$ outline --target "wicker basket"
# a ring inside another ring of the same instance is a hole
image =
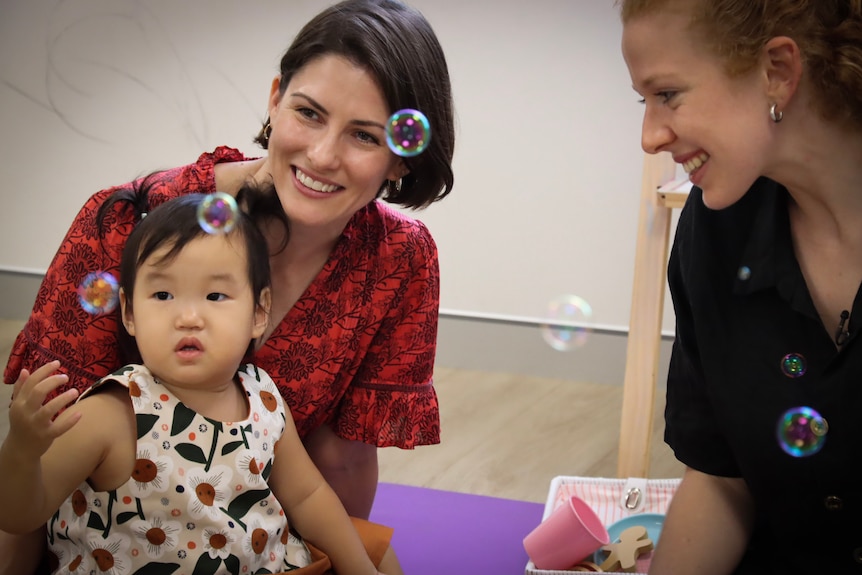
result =
[[[626,517],[642,513],[655,513],[664,514],[681,479],[651,479],[637,478],[621,479],[569,476],[558,476],[552,480],[543,515],[543,520],[549,516],[557,507],[573,495],[581,498],[591,506],[606,527]],[[525,575],[572,575],[573,571],[544,570],[537,569],[531,560],[526,564]]]

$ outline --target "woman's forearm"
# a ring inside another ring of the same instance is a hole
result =
[[[16,534],[25,534],[32,531],[42,523],[41,518],[45,501],[40,460],[24,456],[6,441],[0,447],[0,469],[15,471],[0,474],[0,530]]]
[[[46,534],[43,526],[37,530],[27,534],[13,534],[0,531],[0,575],[32,575],[38,567],[45,552],[46,542]]]
[[[338,496],[349,516],[368,520],[375,497],[378,479],[378,470],[377,447],[356,441],[345,440],[339,437],[327,426],[322,426],[304,441],[305,447],[316,466]]]
[[[754,505],[749,490],[742,479],[713,476],[688,468],[670,504],[659,542],[650,566],[650,575],[726,575],[732,572],[741,559],[748,544],[753,526]]]

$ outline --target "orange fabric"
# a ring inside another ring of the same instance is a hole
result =
[[[379,567],[380,562],[390,546],[393,529],[382,525],[351,517],[353,523],[365,546],[369,556],[375,566]],[[274,575],[334,575],[331,566],[331,561],[325,553],[306,541],[313,560],[312,564],[293,571],[279,573]]]
[[[351,219],[321,272],[251,360],[269,372],[291,410],[301,438],[326,423],[341,437],[381,447],[392,446],[407,448],[439,442],[439,407],[432,383],[439,305],[439,274],[436,245],[424,225],[375,200]],[[100,233],[94,218],[99,207],[116,187],[93,194],[77,215],[44,277],[29,320],[15,342],[4,374],[5,383],[14,383],[22,367],[31,370],[58,358],[70,379],[56,394],[73,387],[83,390],[121,365],[117,347],[117,314],[90,315],[79,304],[77,289],[89,273],[102,270],[116,275],[122,247],[136,222],[130,210],[113,209]],[[181,194],[215,192],[214,165],[246,159],[239,151],[223,147],[202,155],[196,163],[163,172],[150,194],[150,208]]]

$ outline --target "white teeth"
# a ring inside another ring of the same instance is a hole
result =
[[[689,174],[693,171],[701,166],[709,159],[709,155],[703,151],[702,153],[683,163],[682,165],[686,173]]]
[[[340,186],[329,184],[325,184],[316,180],[315,180],[297,168],[296,173],[297,179],[304,185],[318,192],[330,193],[336,191]]]

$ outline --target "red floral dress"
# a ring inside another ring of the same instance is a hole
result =
[[[375,200],[352,217],[322,270],[251,360],[270,374],[290,408],[302,438],[321,425],[329,423],[338,436],[382,447],[395,446],[403,448],[439,443],[439,407],[432,383],[439,305],[439,272],[436,246],[426,226]],[[112,211],[101,236],[94,220],[99,206],[116,188],[94,193],[76,217],[44,277],[28,322],[15,341],[3,378],[13,384],[22,368],[32,371],[47,362],[59,359],[70,379],[68,385],[83,390],[121,366],[117,348],[117,314],[91,315],[81,307],[76,290],[86,276],[95,270],[117,274],[121,250],[134,225],[130,211]],[[247,159],[238,151],[222,146],[211,153],[202,154],[196,163],[164,172],[150,194],[151,208],[178,195],[215,192],[214,164]]]

